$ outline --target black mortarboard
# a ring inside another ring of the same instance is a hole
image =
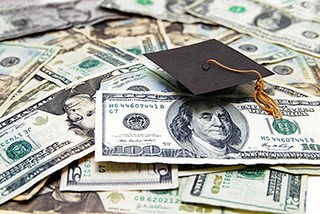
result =
[[[217,91],[244,83],[249,82],[258,78],[256,74],[240,73],[233,72],[223,68],[217,64],[209,63],[210,67],[206,63],[208,59],[213,59],[224,65],[234,69],[243,70],[255,70],[259,72],[262,77],[269,76],[273,73],[249,58],[226,45],[214,39],[203,42],[178,48],[146,54],[144,55],[163,69],[194,94],[197,95]]]

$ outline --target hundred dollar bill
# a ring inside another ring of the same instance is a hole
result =
[[[2,105],[10,99],[33,77],[40,67],[47,63],[57,54],[60,49],[59,47],[43,46],[34,46],[17,43],[9,42],[2,42],[0,45],[0,85],[1,83],[0,92],[0,105]],[[3,110],[1,108],[0,112]]]
[[[298,55],[298,53],[286,48],[254,38],[252,37],[246,36],[230,43],[229,46],[260,64],[269,63],[273,63],[281,61],[292,58]]]
[[[178,187],[178,171],[176,165],[172,165],[157,163],[150,164],[128,163],[115,163],[109,162],[99,163],[95,162],[92,153],[83,158],[68,165],[64,170],[61,177],[60,190],[65,191],[95,191],[118,190],[129,190],[172,189]]]
[[[316,98],[298,98],[282,99],[274,97],[283,115],[283,119],[275,119],[259,107],[252,98],[202,97],[183,94],[142,92],[123,92],[101,91],[97,96],[97,111],[101,117],[97,120],[95,161],[134,162],[146,163],[155,162],[193,164],[220,164],[225,165],[262,163],[267,164],[285,163],[314,164],[319,163],[319,155],[318,144],[319,132],[311,127],[316,121],[320,113],[320,101]],[[108,121],[112,121],[112,125]]]
[[[193,23],[197,22],[201,22],[202,20],[195,17],[186,13],[185,12],[184,8],[192,3],[194,1],[182,0],[150,0],[146,1],[140,0],[135,1],[127,0],[122,0],[121,2],[114,0],[103,0],[100,4],[100,6],[105,8],[114,9],[125,12],[134,13],[145,15],[153,17],[157,19],[166,20],[173,22]]]
[[[274,43],[284,45],[295,50],[301,51],[320,58],[320,23],[303,20],[289,16],[276,9],[253,0],[243,1],[240,2],[236,0],[219,1],[215,0],[200,0],[187,7],[186,11],[196,16],[212,22],[220,24],[246,34]]]
[[[206,204],[246,210],[271,212],[272,213],[305,213],[305,204],[307,189],[307,176],[295,175],[285,173],[274,170],[269,170],[257,167],[252,167],[240,170],[212,173],[199,175],[186,178],[187,182],[180,196],[183,202],[188,202]]]
[[[290,13],[290,14],[299,18],[302,19],[313,21],[320,22],[320,5],[319,1],[315,0],[258,0],[264,4],[268,4],[279,9],[286,13]]]
[[[46,65],[40,69],[39,75],[55,83],[60,86],[63,86],[71,83],[84,77],[104,71],[110,69],[122,66],[138,61],[140,58],[133,54],[126,51],[105,43],[88,39],[86,43],[79,44],[78,46],[71,50],[59,55],[56,57]]]

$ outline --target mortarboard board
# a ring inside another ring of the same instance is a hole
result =
[[[259,72],[263,78],[264,77],[274,74],[248,57],[247,57],[226,45],[214,39],[191,45],[173,49],[151,53],[145,54],[144,55],[163,69],[173,77],[180,83],[195,95],[198,95],[217,91],[244,83],[258,79],[255,74],[241,73],[232,72],[214,63],[206,64],[207,60],[213,59],[226,66],[234,69],[243,70],[255,70]]]

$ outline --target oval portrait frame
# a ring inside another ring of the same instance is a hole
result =
[[[197,98],[190,96],[181,96],[180,98],[171,104],[167,112],[165,120],[167,129],[170,134],[170,135],[180,147],[184,148],[183,143],[175,137],[171,130],[169,126],[173,119],[178,113],[179,109],[180,106],[188,100],[192,100],[195,99],[200,102],[201,101],[207,101],[216,103],[220,106],[224,108],[229,114],[233,122],[241,131],[241,137],[242,141],[240,145],[235,146],[235,145],[231,146],[238,150],[240,150],[244,147],[247,142],[249,135],[249,125],[247,120],[243,114],[234,106],[219,99],[215,97],[195,97]]]

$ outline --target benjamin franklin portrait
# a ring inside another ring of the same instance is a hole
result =
[[[182,148],[192,153],[197,157],[204,158],[228,158],[229,154],[238,154],[247,141],[249,130],[248,122],[243,114],[235,107],[220,100],[215,98],[203,98],[190,96],[178,100],[171,105],[166,117],[166,121],[168,130],[171,135]]]

